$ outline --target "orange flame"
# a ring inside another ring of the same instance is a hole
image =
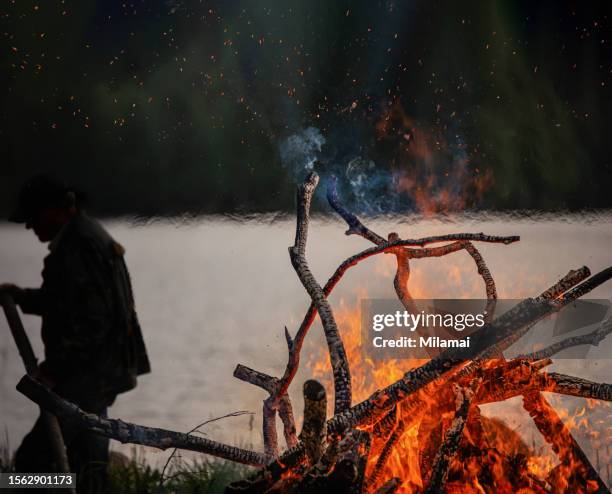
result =
[[[572,465],[561,467],[556,453],[540,438],[539,443],[527,444],[521,435],[502,420],[481,415],[479,411],[476,417],[470,417],[464,430],[461,447],[472,447],[480,452],[463,462],[453,461],[450,466],[446,493],[480,493],[491,492],[491,486],[495,485],[495,492],[509,493],[514,492],[534,493],[545,492],[542,488],[548,480],[558,489],[573,489],[564,478],[569,478]],[[407,494],[421,491],[427,484],[433,457],[442,440],[442,433],[454,418],[454,411],[443,407],[445,402],[441,397],[448,385],[434,383],[418,393],[419,409],[401,410],[400,417],[406,421],[406,428],[391,453],[379,477],[382,482],[394,476],[403,480],[398,492]],[[375,391],[401,378],[406,371],[423,364],[425,360],[409,359],[391,359],[383,361],[374,361],[364,353],[361,342],[361,323],[359,306],[342,298],[334,311],[336,321],[341,332],[351,369],[354,403],[364,400]],[[333,389],[331,369],[326,349],[319,348],[309,354],[307,365],[314,378],[320,380],[328,390]],[[588,409],[594,401],[572,413],[557,402],[555,408],[569,430],[590,431],[595,438],[599,437],[588,422]],[[371,475],[387,439],[373,436],[372,445],[365,476]],[[527,412],[522,410],[521,423],[527,424],[535,431],[533,437],[539,436]],[[378,274],[389,274],[390,269],[385,259],[378,268]],[[470,296],[481,287],[467,285],[464,294]],[[429,295],[428,290],[414,288],[420,297]],[[366,289],[360,289],[356,300],[367,297]],[[516,489],[516,476],[520,476],[520,491]],[[457,267],[455,275],[459,279],[463,273]],[[426,415],[423,419],[419,413],[426,410]],[[588,484],[583,492],[590,492]]]
[[[453,149],[447,139],[448,129],[426,131],[422,126],[408,115],[398,99],[389,107],[384,109],[382,118],[376,125],[378,139],[396,144],[396,156],[392,159],[392,163],[396,180],[396,193],[406,193],[414,202],[415,207],[420,213],[429,214],[462,210],[480,203],[486,192],[495,184],[491,169],[481,172],[478,168],[470,169],[470,160],[465,146],[456,135],[458,142]]]

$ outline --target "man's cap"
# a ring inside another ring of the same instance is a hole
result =
[[[46,175],[37,175],[25,182],[20,191],[18,198],[17,206],[13,213],[9,216],[8,220],[15,223],[25,223],[32,219],[41,211],[46,208],[53,207],[60,207],[66,203],[67,194],[71,189],[62,181],[54,177]]]

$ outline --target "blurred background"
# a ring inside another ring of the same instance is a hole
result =
[[[22,180],[36,171],[55,171],[90,194],[90,208],[103,215],[159,215],[285,211],[293,209],[293,180],[315,160],[321,174],[345,176],[347,201],[356,198],[355,207],[376,211],[480,208],[499,209],[574,209],[611,207],[612,161],[607,145],[612,59],[608,2],[508,1],[337,1],[315,0],[279,1],[177,0],[105,2],[90,0],[34,1],[12,0],[0,6],[1,29],[0,212],[6,213]]]

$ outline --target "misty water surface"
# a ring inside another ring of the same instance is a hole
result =
[[[254,411],[254,421],[249,415],[216,422],[205,429],[212,438],[261,448],[261,403],[265,392],[231,377],[235,366],[239,362],[278,377],[286,364],[285,324],[293,335],[310,303],[291,266],[286,248],[293,243],[294,219],[271,220],[268,216],[244,223],[211,216],[187,222],[158,220],[141,225],[128,220],[104,222],[114,237],[124,245],[134,285],[137,307],[154,372],[141,378],[137,389],[118,398],[109,415],[145,425],[187,431],[208,418],[239,410]],[[550,216],[537,219],[489,215],[455,217],[446,221],[402,218],[370,220],[369,226],[382,235],[396,230],[404,239],[463,231],[503,235],[520,234],[521,242],[511,245],[477,244],[496,281],[500,299],[536,295],[572,269],[586,264],[594,272],[612,264],[612,214],[585,216]],[[442,259],[412,261],[411,287],[415,296],[443,297],[482,297],[483,286],[467,253],[459,252]],[[35,420],[38,408],[13,389],[24,370],[4,321],[0,325],[0,425],[6,431],[13,450]],[[46,247],[37,242],[32,233],[11,225],[0,225],[0,281],[10,281],[25,286],[38,286]],[[313,272],[322,284],[344,258],[370,246],[363,238],[344,236],[345,225],[337,221],[319,219],[312,221],[307,253]],[[358,307],[360,296],[394,297],[392,282],[395,261],[393,256],[381,255],[350,270],[330,298],[333,307]],[[604,345],[590,353],[589,361],[562,360],[553,369],[601,381],[610,381],[610,361],[596,359],[609,356],[610,346]],[[520,431],[531,430],[519,401],[504,405],[504,418]],[[301,416],[302,400],[299,394],[302,382],[312,374],[304,365],[291,387],[297,416]],[[25,316],[24,321],[38,355],[42,355],[38,318]],[[324,343],[318,321],[312,330],[304,352],[311,354]],[[153,463],[164,462],[169,453],[146,449],[146,457]],[[592,297],[612,298],[612,282],[593,291]],[[602,433],[612,425],[607,411],[601,426]],[[579,404],[580,400],[562,398],[564,406]],[[113,443],[113,448],[129,452],[131,447]]]

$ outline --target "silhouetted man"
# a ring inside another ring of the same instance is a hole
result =
[[[45,176],[38,176],[28,181],[21,190],[17,208],[8,220],[25,224],[26,228],[32,229],[41,242],[49,242],[49,253],[44,262],[42,287],[35,289],[24,289],[11,284],[0,285],[11,294],[23,312],[41,316],[45,358],[40,365],[37,377],[51,387],[56,393],[87,411],[104,416],[118,394],[134,388],[137,376],[151,371],[134,305],[130,278],[123,258],[124,250],[100,225],[79,209],[74,192],[59,181]],[[78,493],[105,492],[109,439],[61,423],[72,472],[77,472]],[[18,472],[54,472],[55,468],[43,423],[40,417],[16,452],[15,467]]]

